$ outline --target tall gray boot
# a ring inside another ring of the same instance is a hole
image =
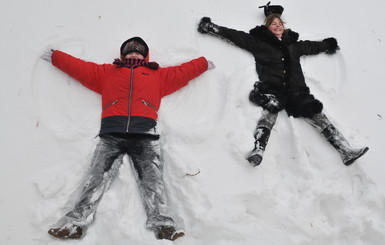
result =
[[[326,116],[322,113],[318,113],[310,119],[306,120],[321,132],[319,133],[324,136],[327,140],[339,153],[342,159],[343,163],[347,166],[351,164],[356,160],[366,153],[369,149],[368,147],[356,148],[352,148],[342,134],[334,127]]]
[[[254,167],[260,165],[261,162],[263,158],[263,155],[269,139],[271,131],[276,121],[277,115],[279,114],[275,113],[272,113],[266,110],[262,111],[262,115],[257,124],[257,127],[254,135],[255,139],[255,146],[249,157],[247,159]]]

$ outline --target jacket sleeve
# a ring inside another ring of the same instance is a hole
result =
[[[208,63],[205,57],[199,57],[201,58],[194,59],[190,61],[177,66],[162,68],[160,68],[161,92],[161,96],[163,97],[170,94],[187,85],[189,81],[199,76],[208,69]]]
[[[219,32],[217,35],[230,42],[237,46],[250,52],[253,52],[257,47],[258,49],[258,44],[251,34],[242,31],[236,30],[229,28],[221,26],[219,28]]]
[[[86,87],[98,93],[101,93],[102,78],[105,73],[105,69],[104,65],[99,65],[91,62],[87,62],[80,59],[76,58],[61,51],[55,50],[52,55],[52,64],[60,69],[72,77],[77,80]]]
[[[298,51],[300,55],[300,56],[305,55],[315,55],[319,54],[328,50],[328,44],[322,41],[311,41],[305,40],[307,41],[299,41],[298,44]]]

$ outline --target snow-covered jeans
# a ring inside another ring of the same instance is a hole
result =
[[[107,135],[102,136],[100,141],[97,146],[92,161],[91,170],[87,180],[83,188],[81,196],[73,210],[65,215],[65,219],[70,223],[81,226],[85,226],[92,222],[98,205],[102,198],[104,193],[108,190],[111,184],[118,174],[124,155],[128,154],[132,161],[141,195],[148,218],[146,224],[147,228],[153,230],[157,227],[162,226],[175,226],[174,222],[172,218],[161,214],[166,205],[166,197],[164,191],[164,186],[162,176],[162,163],[160,160],[159,136],[140,134],[127,135],[129,136]]]

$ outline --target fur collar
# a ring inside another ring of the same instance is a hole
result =
[[[249,31],[249,32],[254,38],[264,40],[271,43],[282,43],[287,45],[298,41],[299,35],[299,34],[289,29],[285,30],[282,37],[282,41],[279,40],[266,26],[262,25],[261,26],[257,26]]]

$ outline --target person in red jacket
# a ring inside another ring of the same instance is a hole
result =
[[[157,239],[164,239],[173,240],[184,235],[183,230],[177,230],[174,220],[166,214],[166,199],[162,177],[163,164],[160,159],[159,135],[156,130],[158,111],[163,97],[170,94],[187,85],[190,80],[215,67],[213,63],[201,57],[182,64],[178,66],[162,68],[156,62],[149,62],[149,48],[143,39],[139,37],[133,37],[124,42],[121,46],[120,51],[121,56],[111,64],[97,64],[79,59],[58,50],[49,50],[44,53],[42,58],[51,62],[55,66],[71,76],[88,88],[102,95],[102,118],[99,136],[100,140],[95,150],[91,165],[91,171],[84,185],[82,193],[75,206],[71,211],[67,213],[58,228],[52,228],[47,232],[52,236],[61,239],[79,239],[83,235],[83,231],[92,221],[99,203],[118,173],[124,155],[126,154],[130,157],[135,170],[138,184],[147,215],[146,227],[154,231]]]

